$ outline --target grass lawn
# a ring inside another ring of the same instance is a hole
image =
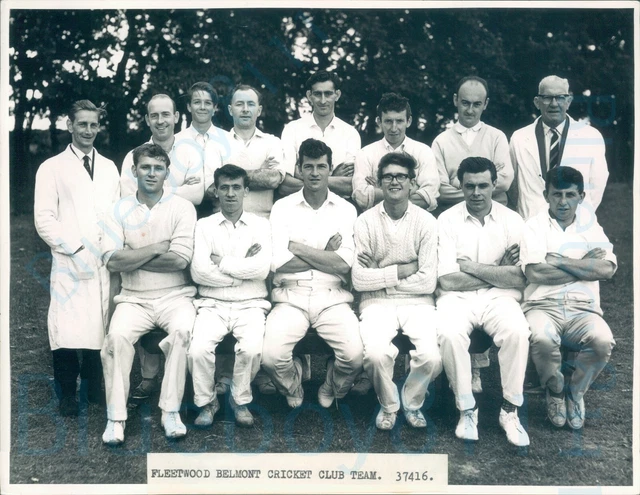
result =
[[[127,441],[121,448],[106,448],[100,441],[106,421],[105,409],[92,405],[77,418],[62,418],[57,415],[57,400],[53,392],[51,360],[46,325],[49,297],[47,283],[50,266],[47,246],[37,237],[31,216],[16,216],[11,219],[11,308],[10,321],[12,417],[11,424],[10,482],[14,484],[31,483],[146,483],[146,453],[151,452],[315,452],[440,453],[449,455],[449,484],[462,485],[632,485],[632,443],[633,333],[632,187],[625,184],[609,184],[599,215],[618,256],[619,270],[612,281],[601,284],[602,305],[617,342],[610,363],[586,396],[587,422],[583,431],[555,430],[546,418],[544,396],[535,393],[527,394],[519,414],[531,438],[531,447],[522,451],[510,446],[498,424],[501,395],[497,356],[493,348],[490,369],[483,371],[484,393],[478,398],[480,441],[469,447],[453,436],[458,417],[451,393],[443,386],[437,387],[424,406],[429,429],[420,431],[409,428],[400,414],[393,432],[379,432],[374,425],[377,400],[373,392],[364,397],[348,396],[336,407],[324,411],[317,403],[316,395],[324,369],[324,360],[315,356],[312,381],[305,385],[305,402],[300,410],[290,412],[283,397],[256,395],[252,409],[257,420],[254,429],[235,428],[229,406],[219,412],[212,428],[203,431],[192,427],[196,412],[187,404],[183,418],[189,429],[188,438],[176,443],[166,441],[160,423],[160,412],[155,401],[131,411],[126,430]],[[139,381],[139,368],[136,360],[132,381],[133,387]]]

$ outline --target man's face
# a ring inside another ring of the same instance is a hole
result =
[[[234,123],[234,127],[245,129],[255,128],[257,118],[261,115],[262,107],[258,102],[258,95],[252,90],[238,90],[233,96],[231,103],[228,107],[229,112],[233,118]]]
[[[339,99],[341,94],[340,90],[335,90],[334,85],[332,81],[325,81],[323,82],[319,82],[313,85],[311,91],[307,91],[306,95],[312,105],[314,115],[321,116],[326,116],[333,115],[335,106],[335,102]]]
[[[165,180],[169,174],[169,169],[163,161],[157,158],[146,156],[141,156],[137,165],[132,166],[133,175],[137,178],[138,190],[143,192],[148,195],[154,194],[161,191]]]
[[[150,128],[153,138],[158,141],[165,141],[171,138],[174,134],[174,129],[179,119],[179,113],[173,109],[173,102],[168,98],[157,98],[148,103],[148,112],[144,119]]]
[[[534,104],[540,111],[543,122],[549,126],[554,128],[563,122],[566,118],[566,114],[572,100],[572,96],[568,95],[569,88],[562,80],[545,82],[540,89],[540,96],[534,97]],[[560,95],[563,101],[559,102],[556,98],[549,99],[549,97]]]
[[[233,179],[227,177],[221,176],[218,184],[215,188],[215,196],[219,199],[220,207],[223,213],[230,217],[237,212],[242,210],[244,198],[248,190],[244,185],[242,177]]]
[[[188,111],[191,113],[193,121],[200,124],[210,124],[217,107],[214,104],[210,93],[206,91],[195,91],[192,96],[191,100],[187,105]]]
[[[393,146],[398,146],[404,141],[406,134],[406,130],[411,124],[411,117],[407,118],[407,112],[403,111],[399,112],[395,111],[390,111],[388,112],[382,112],[381,117],[377,117],[377,122],[382,129],[386,140]]]
[[[384,200],[393,202],[408,201],[414,181],[414,179],[409,179],[409,170],[405,167],[395,164],[391,164],[384,167],[381,177],[380,184],[383,194]]]
[[[331,169],[329,166],[327,156],[325,155],[319,158],[312,158],[304,156],[301,159],[301,163],[299,167],[303,183],[305,189],[312,192],[316,192],[328,189],[329,176],[331,175]]]
[[[81,110],[76,113],[73,123],[70,118],[67,121],[67,130],[71,133],[73,145],[87,154],[92,148],[96,137],[99,131],[99,112],[88,110]]]
[[[577,185],[571,184],[569,188],[563,189],[557,189],[551,184],[549,184],[549,189],[544,191],[545,200],[549,203],[549,209],[553,217],[560,222],[565,222],[568,224],[573,221],[578,205],[582,202],[585,196],[585,192],[579,193]]]
[[[487,213],[491,210],[491,201],[493,191],[495,187],[495,183],[491,179],[491,174],[489,170],[479,173],[467,173],[463,174],[462,189],[468,211],[473,215],[483,215]]]
[[[457,108],[459,121],[465,128],[471,128],[477,124],[480,120],[483,112],[487,107],[489,100],[487,97],[486,91],[483,85],[476,81],[468,81],[461,86],[458,93],[454,95],[454,104]]]

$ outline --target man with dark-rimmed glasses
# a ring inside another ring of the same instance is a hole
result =
[[[568,165],[580,171],[584,178],[586,198],[582,206],[588,208],[593,215],[600,204],[609,174],[605,157],[605,146],[601,133],[585,122],[575,120],[566,114],[573,98],[569,88],[568,80],[552,75],[541,80],[534,104],[541,114],[533,123],[515,132],[511,138],[510,149],[515,176],[509,195],[512,203],[516,205],[518,211],[525,220],[548,208],[543,193],[545,189],[545,177],[548,170],[561,165]]]

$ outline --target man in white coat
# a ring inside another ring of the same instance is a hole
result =
[[[53,260],[50,282],[51,301],[48,316],[49,341],[52,350],[54,379],[60,398],[59,410],[62,416],[78,415],[76,387],[78,373],[81,378],[81,397],[91,402],[99,402],[102,397],[101,385],[102,375],[99,352],[102,346],[109,313],[110,276],[101,259],[101,246],[104,236],[102,221],[109,208],[119,198],[119,176],[114,163],[96,152],[93,145],[100,127],[99,119],[103,111],[88,100],[81,100],[74,103],[69,113],[67,126],[73,141],[63,152],[45,161],[36,173],[34,214],[35,224],[38,234],[51,247]],[[78,361],[77,349],[82,350],[82,365]]]
[[[568,80],[552,75],[544,78],[539,84],[538,94],[534,99],[534,103],[542,115],[531,124],[514,132],[510,142],[510,151],[515,177],[509,194],[511,202],[517,206],[517,210],[525,220],[547,209],[547,205],[544,196],[546,172],[556,166],[569,166],[581,172],[584,178],[585,199],[581,207],[588,208],[593,218],[602,198],[609,174],[606,161],[604,141],[600,132],[584,122],[577,122],[567,115],[567,111],[572,101]]]

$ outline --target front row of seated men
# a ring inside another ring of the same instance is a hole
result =
[[[555,167],[547,173],[545,197],[550,207],[525,224],[518,214],[491,199],[496,182],[496,168],[488,158],[470,157],[461,162],[458,174],[465,200],[436,218],[408,201],[415,185],[415,159],[403,153],[389,153],[380,160],[377,177],[384,201],[357,218],[354,207],[327,189],[333,161],[330,147],[311,138],[300,145],[298,166],[304,189],[275,203],[269,221],[242,210],[246,192],[246,171],[230,164],[215,171],[215,191],[221,211],[196,222],[195,210],[188,201],[165,192],[161,186],[168,174],[169,157],[158,145],[144,144],[132,153],[139,192],[116,203],[107,236],[110,240],[103,257],[108,269],[122,274],[122,288],[101,355],[104,366],[108,421],[102,442],[114,445],[123,443],[129,380],[136,340],[157,325],[169,334],[159,345],[167,360],[159,404],[166,436],[173,439],[187,434],[179,412],[188,367],[193,377],[196,405],[201,408],[195,425],[210,426],[219,407],[214,382],[216,345],[231,331],[237,340],[230,401],[238,425],[251,426],[251,382],[261,365],[292,408],[303,403],[300,360],[291,356],[294,347],[312,325],[332,348],[336,357],[328,362],[326,378],[317,395],[323,408],[346,395],[363,366],[373,383],[381,408],[375,423],[380,430],[393,429],[400,406],[408,423],[415,428],[427,427],[421,410],[429,384],[445,367],[461,417],[454,433],[463,440],[478,440],[478,413],[472,392],[469,335],[478,326],[491,336],[498,349],[503,396],[499,422],[511,444],[525,447],[530,441],[518,418],[517,407],[523,404],[523,385],[530,343],[533,360],[547,395],[547,414],[554,425],[581,429],[585,415],[583,396],[609,359],[614,342],[599,305],[598,280],[611,278],[617,267],[610,243],[594,217],[578,207],[585,195],[582,174],[571,167]],[[409,373],[400,393],[392,380],[397,349],[391,342],[399,328],[413,342]],[[561,370],[560,343],[578,352],[573,375],[565,385]],[[351,307],[353,296],[347,289],[350,269],[353,286],[360,293],[359,322]],[[265,279],[274,271],[271,310]],[[198,292],[189,283],[185,270],[189,264]]]

